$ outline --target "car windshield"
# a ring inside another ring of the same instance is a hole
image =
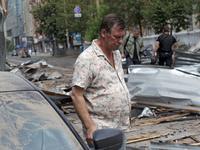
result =
[[[0,145],[1,149],[24,150],[43,150],[47,149],[56,150],[81,150],[83,149],[68,127],[63,121],[60,117],[50,105],[43,97],[39,92],[35,91],[23,91],[21,92],[17,91],[15,92],[6,92],[0,93],[0,114],[1,112],[0,119],[1,124],[0,127]]]

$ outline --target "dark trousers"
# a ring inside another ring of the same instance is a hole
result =
[[[164,53],[159,53],[159,65],[163,65],[163,67],[165,62],[166,62],[166,66],[171,66],[172,64],[172,53],[171,52],[167,53],[166,51],[166,53],[162,52]]]
[[[126,64],[127,74],[128,72],[128,67],[131,65],[141,64],[141,62],[137,59],[132,59],[129,55],[127,56],[126,57]]]

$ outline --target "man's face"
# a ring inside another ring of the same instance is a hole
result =
[[[140,33],[137,31],[136,31],[133,33],[135,38],[137,38],[138,37]]]
[[[122,42],[123,40],[124,35],[125,37],[125,29],[122,29],[118,28],[116,24],[113,26],[113,27],[111,32],[109,36],[108,37],[107,31],[105,37],[106,45],[109,47],[106,47],[110,50],[117,50]]]

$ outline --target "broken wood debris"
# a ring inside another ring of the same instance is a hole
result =
[[[157,119],[153,121],[149,122],[143,122],[145,123],[134,125],[133,123],[132,127],[135,126],[140,126],[151,125],[160,123],[166,121],[168,121],[175,118],[186,116],[190,114],[191,113],[183,113],[185,114],[175,115],[169,116]]]
[[[161,137],[161,136],[165,136],[169,134],[170,133],[167,133],[163,134],[153,135],[147,136],[135,137],[127,138],[127,140],[131,139],[131,140],[126,142],[126,144],[128,144],[141,141],[148,140]],[[133,139],[135,140],[132,140]]]
[[[170,143],[176,140],[182,139],[183,138],[192,136],[196,134],[197,133],[193,133],[191,134],[190,134],[179,137],[172,139],[171,139],[168,141],[166,141]]]

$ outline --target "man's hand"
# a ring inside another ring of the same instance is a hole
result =
[[[84,89],[78,86],[73,86],[72,88],[72,92],[71,97],[73,101],[76,112],[80,119],[84,125],[87,131],[87,138],[89,143],[93,144],[93,132],[98,129],[97,128],[93,122],[89,114],[83,95],[85,91]]]
[[[87,133],[87,139],[90,144],[94,145],[93,140],[93,132],[98,129],[96,126],[91,126],[90,128],[86,129]]]
[[[152,53],[152,57],[155,57],[155,53]]]
[[[125,57],[125,55],[123,54],[121,54],[122,59],[126,58]]]
[[[175,56],[173,56],[172,59],[173,61],[175,58]]]

